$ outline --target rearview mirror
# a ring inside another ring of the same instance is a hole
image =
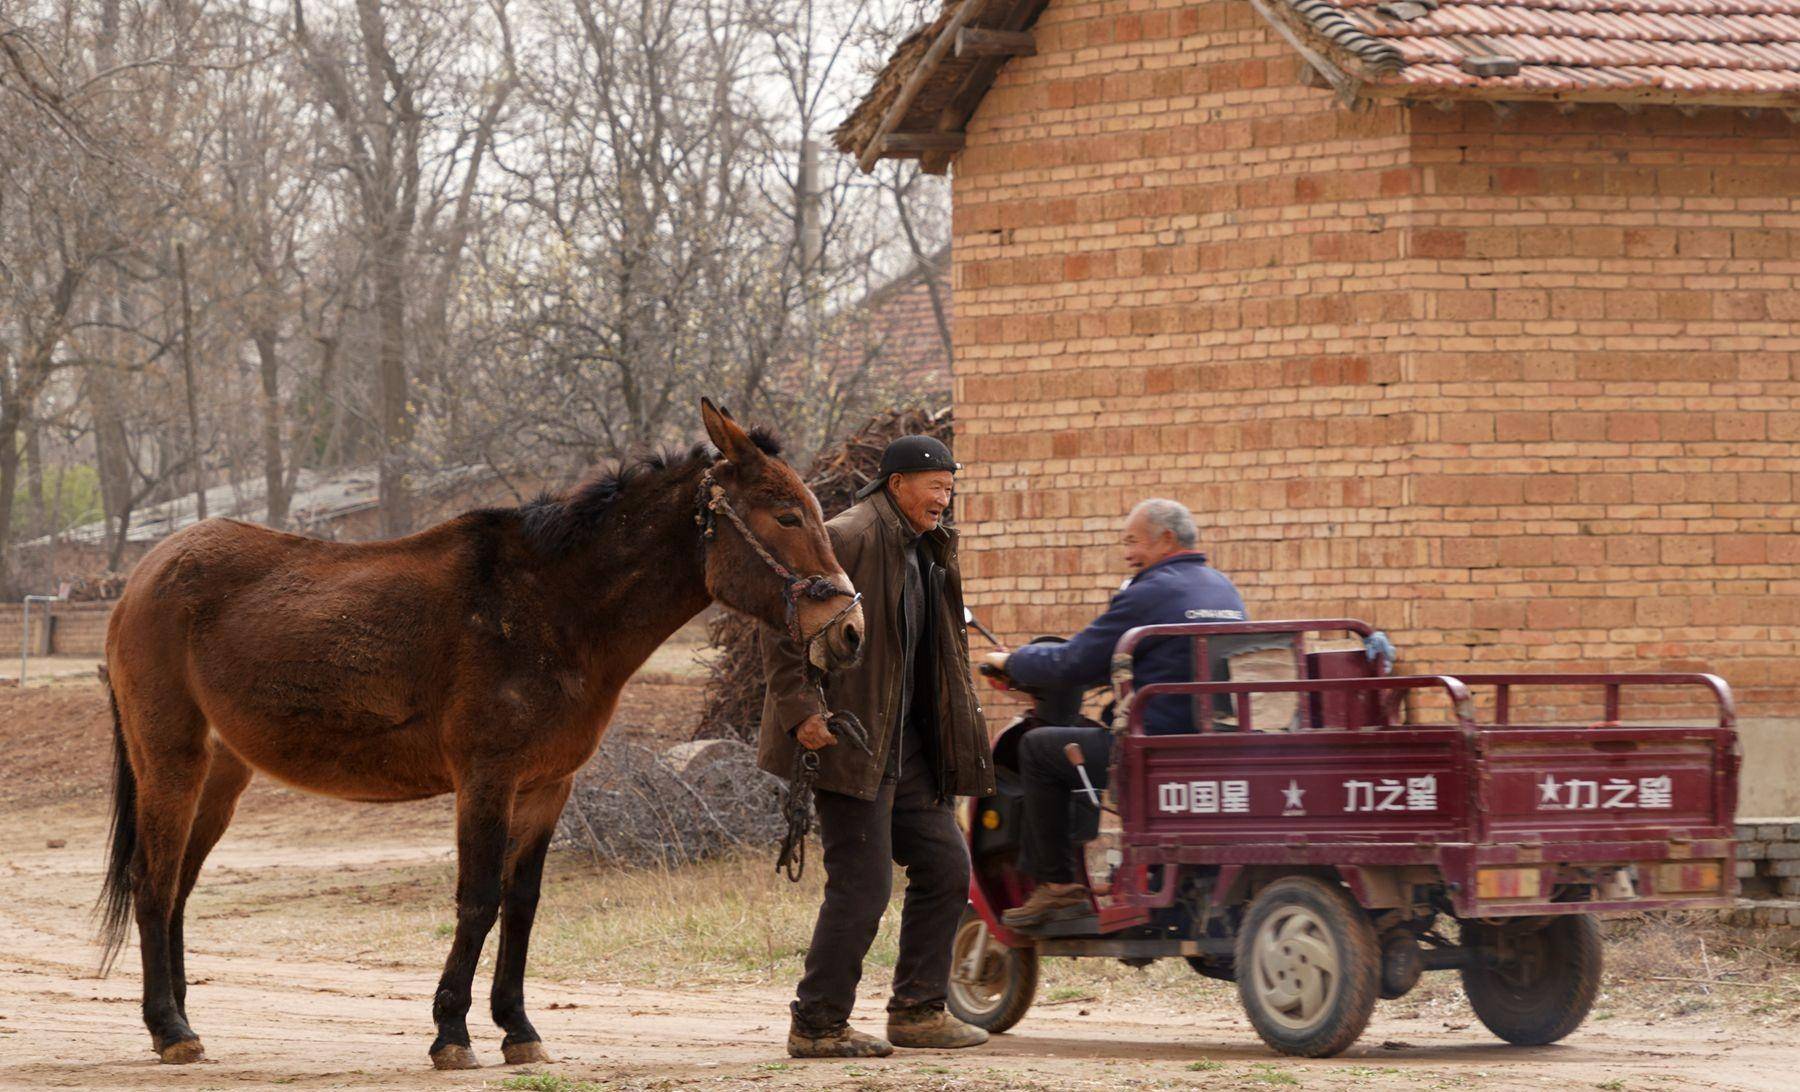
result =
[[[965,628],[972,628],[993,645],[997,648],[1003,647],[998,637],[977,619],[966,605],[963,611]]]

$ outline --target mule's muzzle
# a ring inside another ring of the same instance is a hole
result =
[[[863,611],[859,601],[847,601],[842,595],[826,601],[827,610],[818,612],[825,616],[814,623],[824,627],[810,643],[812,666],[824,671],[840,671],[856,667],[862,656],[866,633]],[[854,596],[848,577],[840,575],[832,578],[832,583]]]

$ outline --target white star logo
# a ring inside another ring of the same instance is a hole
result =
[[[1304,811],[1303,798],[1305,790],[1297,785],[1297,781],[1291,779],[1289,785],[1282,790],[1284,798],[1284,811]]]
[[[1552,773],[1539,785],[1540,793],[1540,805],[1557,803],[1562,786],[1558,785]]]

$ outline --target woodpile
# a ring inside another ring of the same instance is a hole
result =
[[[702,714],[694,738],[734,738],[754,743],[757,737],[765,689],[759,644],[760,623],[728,610],[719,612],[709,626],[708,680]],[[806,479],[829,519],[852,506],[855,492],[876,476],[882,451],[890,441],[904,435],[931,435],[950,445],[952,438],[952,412],[947,408],[933,412],[917,409],[888,411],[871,419],[839,445],[819,455]]]
[[[781,812],[784,782],[757,768],[754,748],[736,740],[713,740],[706,744],[685,743],[663,750],[627,738],[607,736],[594,759],[581,772],[558,823],[558,840],[601,863],[620,866],[673,868],[728,853],[760,850],[778,844],[787,827]]]

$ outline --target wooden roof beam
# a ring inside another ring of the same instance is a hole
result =
[[[976,56],[994,56],[999,57],[1036,56],[1034,36],[1028,31],[1009,31],[986,29],[964,26],[958,33],[955,44],[955,52],[957,57]]]
[[[965,135],[961,132],[911,132],[907,133],[891,133],[882,138],[882,148],[881,153],[882,157],[921,155],[928,152],[953,153],[961,151],[965,142]]]
[[[936,127],[940,131],[962,131],[999,72],[1012,58],[1005,56],[982,56],[974,58],[967,73],[946,107],[940,114]],[[1012,6],[986,29],[1008,32],[1024,31],[1030,28],[1049,0],[1012,0]],[[921,157],[921,167],[928,174],[942,174],[948,171],[953,154],[944,152],[928,152]]]
[[[1293,48],[1336,92],[1345,105],[1352,105],[1361,96],[1362,82],[1344,71],[1319,52],[1309,47],[1295,30],[1277,15],[1261,0],[1249,0],[1253,10]]]
[[[903,120],[914,101],[953,44],[958,33],[987,0],[964,0],[908,77],[894,101],[890,105],[858,160],[858,167],[865,172],[870,171],[881,156],[884,139]]]

